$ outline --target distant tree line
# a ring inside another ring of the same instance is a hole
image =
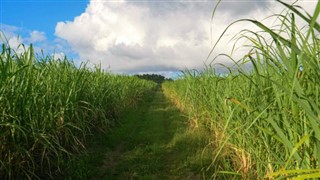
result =
[[[139,78],[147,80],[150,80],[155,82],[159,84],[161,84],[165,81],[174,81],[170,78],[165,78],[164,76],[157,74],[136,74],[138,75],[134,75],[137,76]]]

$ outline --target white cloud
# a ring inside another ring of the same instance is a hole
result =
[[[0,40],[4,40],[7,39],[7,40],[12,37],[15,36],[17,36],[15,32],[19,30],[19,28],[14,26],[4,24],[0,23],[0,33],[1,37]]]
[[[32,31],[27,29],[9,25],[5,24],[0,24],[1,29],[0,32],[0,44],[3,43],[9,45],[17,54],[24,52],[24,50],[28,49],[31,42],[33,44],[34,52],[41,58],[44,54],[44,58],[48,55],[52,56],[55,59],[63,59],[66,54],[67,54],[70,60],[70,55],[75,54],[71,50],[68,43],[64,39],[57,38],[53,41],[48,40],[45,33],[40,31],[34,30]]]
[[[66,55],[62,52],[58,52],[60,53],[54,53],[53,52],[52,57],[54,60],[59,60],[57,59],[62,60],[64,59]]]
[[[56,27],[55,33],[58,37],[66,40],[71,46],[73,50],[79,54],[81,60],[90,60],[91,63],[101,63],[103,68],[109,68],[113,71],[118,72],[124,72],[173,71],[187,68],[192,69],[199,69],[204,66],[204,62],[212,46],[210,38],[216,41],[228,24],[240,18],[254,18],[260,20],[273,13],[279,13],[284,7],[275,2],[270,0],[262,1],[249,0],[227,1],[219,8],[212,24],[212,34],[210,34],[210,21],[211,15],[214,5],[213,1],[203,1],[199,2],[193,1],[183,2],[145,1],[101,1],[91,0],[85,12],[78,16],[73,21],[59,22]],[[233,26],[228,32],[228,34],[217,48],[214,54],[226,52],[227,53],[231,50],[232,44],[227,41],[236,33],[245,28],[253,30],[255,25],[248,23],[240,23]],[[307,1],[304,6],[310,8],[314,7],[315,1]],[[272,24],[273,20],[268,20],[264,23]],[[225,63],[224,59],[219,61]],[[237,54],[236,58],[241,56]]]
[[[28,38],[28,42],[33,43],[37,42],[41,42],[47,39],[46,38],[46,37],[44,32],[34,31],[33,30],[30,34],[30,37]]]
[[[59,22],[56,27],[56,35],[61,38],[66,39],[71,45],[74,51],[78,52],[82,60],[89,60],[93,63],[101,63],[104,68],[110,67],[112,71],[121,72],[146,71],[153,70],[175,70],[179,69],[199,67],[203,65],[203,61],[210,49],[208,33],[210,28],[209,23],[210,17],[205,18],[203,14],[192,9],[187,12],[166,11],[162,14],[158,14],[148,6],[144,6],[139,3],[129,3],[125,1],[111,3],[91,1],[84,13],[77,17],[71,22]]]
[[[14,26],[11,26],[3,24],[1,24],[2,29],[0,32],[0,41],[1,45],[3,43],[9,45],[9,47],[13,49],[16,53],[20,53],[23,52],[24,49],[23,48],[21,45],[22,44],[24,39],[16,33],[16,32],[20,29]]]
[[[14,36],[9,39],[8,40],[8,45],[18,53],[22,51],[24,49],[19,45],[21,45],[23,40],[18,36]]]
[[[36,31],[37,30],[32,31],[14,26],[9,25],[5,24],[0,24],[1,28],[0,30],[2,38],[2,40],[6,40],[10,41],[11,38],[17,39],[19,35],[19,41],[20,43],[24,43],[28,44],[32,43],[45,41],[47,39],[45,34],[44,32]],[[21,38],[21,36],[23,33],[25,37]],[[27,31],[29,36],[26,35],[25,31]],[[13,39],[12,41],[14,41]]]

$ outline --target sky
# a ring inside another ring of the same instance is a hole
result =
[[[252,23],[238,23],[231,27],[208,60],[207,57],[212,47],[223,31],[231,22],[243,18],[249,18],[258,20],[266,24],[274,25],[274,20],[265,18],[272,14],[279,13],[285,8],[273,0],[223,0],[218,9],[213,19],[210,19],[217,0],[189,0],[185,1],[177,0],[0,0],[0,29],[12,48],[17,48],[20,43],[28,44],[32,43],[38,53],[43,52],[56,58],[61,58],[65,56],[77,63],[87,62],[91,65],[100,64],[102,68],[115,73],[124,73],[128,74],[141,73],[156,73],[171,77],[181,70],[190,69],[202,69],[212,61],[215,56],[221,53],[230,54],[234,43],[229,40],[242,29],[252,30],[256,28]],[[302,0],[299,4],[312,14],[318,0]],[[226,65],[233,64],[229,59],[221,58],[214,61]],[[232,54],[238,60],[247,51],[244,49]]]

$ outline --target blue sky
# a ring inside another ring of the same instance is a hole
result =
[[[86,7],[90,1],[86,0],[29,0],[1,0],[0,7],[1,5],[0,16],[1,24],[7,24],[13,26],[22,28],[24,30],[35,30],[45,32],[48,39],[52,40],[55,38],[54,33],[57,22],[62,21],[71,21],[77,16],[84,12]]]
[[[227,34],[218,45],[210,58],[206,59],[215,41],[219,38],[224,29],[232,22],[241,18],[249,18],[260,20],[267,25],[274,23],[274,19],[262,20],[269,15],[281,12],[285,8],[272,0],[239,0],[235,1],[223,0],[212,22],[211,16],[216,0],[190,0],[186,1],[168,0],[36,0],[0,0],[0,30],[6,36],[11,47],[15,48],[20,43],[28,44],[33,43],[39,53],[42,49],[48,54],[58,58],[66,56],[78,63],[88,61],[90,65],[100,64],[102,68],[117,73],[156,73],[171,76],[182,70],[189,69],[201,69],[217,55],[221,53],[230,54],[234,43],[230,43],[230,38],[243,29],[257,30],[251,23],[235,24],[229,29]],[[299,1],[311,14],[318,0],[309,0],[307,1]],[[233,54],[234,59],[239,59],[247,53],[247,49],[242,49]],[[227,59],[217,59],[214,63],[231,64]]]
[[[58,22],[63,21],[72,21],[77,16],[84,12],[89,2],[88,0],[0,0],[0,30],[5,32],[6,38],[14,38],[10,36],[18,36],[20,40],[19,43],[23,43],[27,45],[33,43],[39,55],[42,49],[46,55],[50,55],[57,54],[57,58],[61,58],[65,55],[70,59],[80,62],[78,53],[72,50],[72,48],[67,41],[57,37],[55,34],[55,28]]]

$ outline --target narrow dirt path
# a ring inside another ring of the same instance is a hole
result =
[[[91,154],[104,152],[96,166],[96,171],[91,179],[184,179],[200,179],[201,164],[203,163],[201,157],[201,152],[206,144],[202,143],[199,139],[203,138],[204,134],[198,133],[188,128],[187,120],[164,96],[160,89],[145,97],[145,101],[136,108],[127,112],[120,120],[120,125],[112,129],[110,133],[102,137],[89,149]]]

